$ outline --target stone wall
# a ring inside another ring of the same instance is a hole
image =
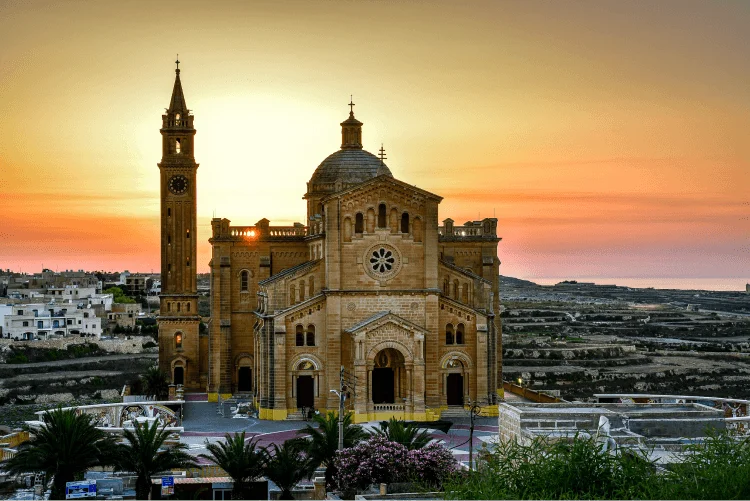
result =
[[[148,342],[154,340],[149,336],[131,336],[127,338],[97,340],[90,338],[72,337],[56,339],[32,341],[15,341],[8,339],[0,339],[0,350],[6,351],[10,346],[19,347],[25,347],[47,349],[65,349],[69,346],[79,344],[91,343],[97,345],[102,349],[108,352],[125,354],[132,353],[141,353],[145,351],[155,351],[155,348],[143,349],[143,345]]]

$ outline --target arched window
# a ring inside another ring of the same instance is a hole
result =
[[[455,340],[454,337],[453,325],[449,322],[446,326],[446,344],[449,345],[453,345]]]
[[[179,154],[180,152],[181,154],[181,141],[179,138],[175,140],[175,153]]]
[[[296,327],[295,345],[298,346],[304,346],[304,329],[302,325],[298,324]]]
[[[289,301],[290,305],[295,304],[296,302],[296,289],[295,285],[291,285],[290,290],[289,297]]]
[[[177,302],[177,312],[181,312],[181,303],[179,302]]]
[[[443,288],[443,292],[446,297],[449,296],[449,292],[450,288],[448,279],[446,278],[444,281]]]
[[[300,301],[304,301],[305,299],[305,280],[301,281],[299,291],[299,297]]]
[[[459,345],[463,345],[464,343],[464,324],[460,323],[456,326],[455,339],[455,344]]]
[[[178,348],[182,348],[183,339],[183,335],[181,332],[177,332],[174,337],[175,343],[175,348],[180,349]]]
[[[249,273],[247,270],[243,270],[240,275],[240,290],[243,292],[247,292],[249,287]]]
[[[355,219],[355,228],[354,233],[357,234],[362,234],[364,231],[364,217],[362,213],[357,213]]]
[[[378,228],[385,228],[387,223],[386,222],[386,206],[384,203],[380,203],[378,207],[378,225],[377,223]]]
[[[314,294],[315,287],[314,286],[314,277],[311,276],[309,279],[309,297],[312,297]]]
[[[469,302],[469,284],[465,282],[462,286],[462,302],[466,304],[470,303]]]
[[[170,302],[165,303],[167,304],[167,312],[171,312],[171,307],[172,303]]]
[[[452,293],[452,298],[458,300],[459,298],[458,284],[458,280],[454,280],[453,282]]]
[[[188,301],[188,303],[186,303],[186,311],[189,312],[191,311],[191,305]]]
[[[402,214],[401,221],[401,233],[406,234],[410,233],[409,232],[409,214],[405,212]]]
[[[315,346],[315,326],[313,325],[308,325],[308,327],[306,335],[306,345],[309,346]]]

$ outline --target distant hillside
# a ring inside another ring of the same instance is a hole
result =
[[[539,286],[536,283],[529,281],[512,277],[508,277],[506,276],[500,275],[500,282],[501,286],[522,287],[528,287]]]

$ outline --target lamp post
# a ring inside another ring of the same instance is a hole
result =
[[[470,415],[470,425],[469,448],[469,471],[473,470],[473,441],[474,427],[475,417],[481,414],[481,407],[480,402],[474,401],[468,403],[468,411]]]

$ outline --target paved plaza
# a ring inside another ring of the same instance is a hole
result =
[[[246,440],[257,438],[259,446],[268,446],[272,444],[280,444],[289,439],[299,436],[298,431],[306,426],[307,422],[301,421],[272,421],[249,418],[238,418],[224,417],[218,413],[219,406],[215,403],[192,401],[186,401],[184,408],[183,426],[185,430],[180,441],[189,445],[191,454],[195,455],[207,453],[205,444],[222,440],[226,434],[246,432]],[[428,429],[432,437],[451,450],[458,461],[468,462],[469,452],[469,435],[470,421],[468,417],[462,418],[451,418],[453,425],[448,433],[433,429]],[[493,442],[497,436],[497,418],[477,417],[475,421],[474,439],[473,443],[475,451],[484,443]],[[366,428],[371,429],[377,427],[377,422],[362,424]],[[207,460],[199,459],[201,464],[210,464]]]

